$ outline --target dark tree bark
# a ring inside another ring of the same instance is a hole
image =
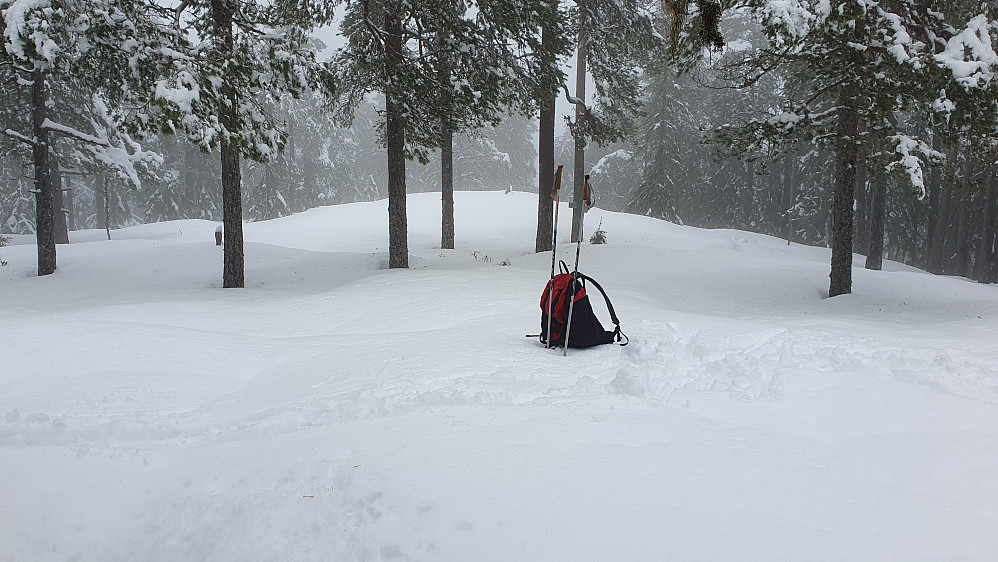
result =
[[[74,191],[72,183],[71,176],[67,175],[65,177],[65,193],[66,207],[68,210],[68,229],[71,231],[77,231],[76,218],[76,211],[74,199]]]
[[[294,131],[294,121],[289,118],[287,124],[288,134],[288,138],[285,153],[287,160],[288,180],[290,189],[287,200],[289,209],[292,213],[297,213],[302,212],[312,207],[311,191],[304,190],[293,168],[292,163],[300,161],[296,152],[294,141],[295,136]],[[304,176],[304,172],[300,175]]]
[[[244,245],[242,225],[241,181],[240,158],[238,148],[227,142],[221,143],[221,166],[224,244],[223,255],[223,288],[244,288]]]
[[[940,235],[939,227],[941,214],[941,191],[940,170],[938,166],[933,166],[930,172],[928,189],[929,199],[929,212],[927,234],[925,267],[928,272],[939,273],[939,252],[935,241]],[[932,149],[938,152],[942,150],[942,140],[939,132],[933,132],[932,143]]]
[[[556,100],[552,99],[547,104],[545,108],[540,111],[539,120],[538,181],[538,207],[535,252],[539,253],[552,250],[553,213],[553,182],[555,171],[554,153],[555,139],[555,111]]]
[[[575,149],[574,153],[573,184],[573,213],[571,239],[572,244],[577,242],[583,234],[580,231],[586,206],[582,203],[583,196],[585,169],[585,147],[586,141],[581,131],[586,117],[586,107],[582,104],[576,104],[575,113],[575,121],[578,132],[574,138]],[[575,97],[584,103],[586,96],[587,59],[588,53],[585,11],[582,0],[576,0],[579,7],[579,25],[578,48],[576,67],[576,84]]]
[[[442,134],[441,147],[441,192],[442,210],[441,249],[454,249],[455,243],[454,192],[453,145],[453,133],[446,125]]]
[[[47,117],[45,76],[39,71],[34,71],[32,75],[32,118],[34,142],[32,149],[34,172],[34,184],[36,199],[36,233],[39,276],[52,274],[56,269],[56,245],[53,229],[53,188],[50,178],[49,149],[49,138],[48,131],[42,125]]]
[[[794,214],[793,210],[796,200],[796,189],[794,183],[794,177],[797,165],[797,158],[796,153],[788,153],[785,157],[784,161],[783,180],[783,201],[785,229],[785,237],[789,245],[793,239],[792,221]]]
[[[242,223],[242,210],[240,152],[238,147],[223,135],[220,146],[221,160],[222,201],[224,240],[223,261],[223,288],[244,288],[244,245]],[[232,0],[211,0],[215,31],[223,57],[229,58],[234,48],[234,38],[232,28],[235,5]],[[221,123],[227,131],[232,132],[238,130],[237,93],[229,87],[226,96],[227,105],[220,113]]]
[[[929,271],[936,274],[943,274],[947,272],[945,254],[947,246],[947,239],[951,230],[950,218],[952,203],[952,189],[947,185],[943,185],[941,181],[938,182],[939,198],[938,209],[936,221],[935,234],[930,241],[930,252]]]
[[[978,281],[984,283],[990,282],[988,278],[988,273],[993,257],[995,234],[995,201],[998,196],[998,177],[993,171],[988,174],[987,186],[984,191],[984,203],[982,208],[980,229],[981,235],[977,250],[977,254],[975,262],[975,276]]]
[[[454,187],[453,144],[453,130],[450,117],[451,107],[451,68],[450,59],[446,50],[446,37],[441,37],[439,48],[441,53],[439,57],[440,61],[439,80],[442,111],[441,117],[441,249],[455,249]]]
[[[869,226],[869,238],[867,255],[865,265],[866,269],[877,270],[882,270],[886,209],[886,178],[876,175],[876,181],[871,182],[870,187]]]
[[[873,252],[871,244],[876,244],[872,241],[873,231],[873,216],[877,211],[871,207],[875,204],[877,186],[868,183],[868,176],[865,158],[866,150],[861,145],[858,150],[855,195],[856,200],[855,211],[856,229],[855,252],[869,256]],[[866,263],[869,269],[869,258]]]
[[[404,126],[400,109],[394,101],[395,89],[393,78],[396,69],[402,62],[402,28],[400,19],[393,13],[385,12],[386,44],[386,64],[387,70],[385,94],[386,100],[386,135],[388,170],[389,258],[389,268],[408,268],[405,160],[404,148],[405,144]]]
[[[100,185],[95,191],[95,199],[97,226],[99,227],[103,226],[106,231],[108,240],[110,240],[109,207],[108,196],[108,183],[107,172],[100,174],[101,181]]]
[[[971,246],[969,242],[970,224],[970,201],[973,183],[974,163],[969,156],[965,163],[964,176],[961,182],[962,188],[959,195],[959,204],[957,208],[957,225],[953,250],[951,254],[952,260],[951,269],[957,276],[969,276],[969,261],[972,251],[968,251]]]
[[[855,106],[855,85],[845,85],[839,95],[838,138],[835,167],[835,184],[832,207],[831,263],[829,297],[851,293],[853,217],[853,211],[857,158],[858,115]]]
[[[51,151],[50,153],[50,180],[52,184],[53,210],[53,236],[56,244],[69,244],[68,227],[68,210],[66,206],[63,188],[62,177],[58,160]],[[50,142],[54,149],[55,139],[50,136]]]

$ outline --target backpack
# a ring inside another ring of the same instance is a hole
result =
[[[560,265],[561,272],[549,281],[541,295],[540,306],[542,312],[540,341],[548,345],[548,299],[551,298],[551,322],[550,347],[564,347],[565,339],[565,330],[568,318],[570,304],[574,299],[574,305],[571,305],[571,327],[568,334],[568,345],[572,348],[584,348],[616,342],[623,346],[627,344],[627,337],[620,331],[620,325],[610,301],[602,287],[593,279],[579,272],[569,273],[567,265],[561,260]],[[603,296],[615,328],[615,331],[607,331],[596,317],[586,293],[586,282],[592,284]]]

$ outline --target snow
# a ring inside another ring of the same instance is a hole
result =
[[[4,45],[7,52],[19,61],[27,61],[32,54],[25,51],[25,46],[22,40],[27,38],[32,43],[34,54],[41,57],[41,61],[53,63],[61,50],[54,39],[47,34],[48,20],[53,14],[51,0],[13,0],[3,8],[5,24],[4,29]]]
[[[619,149],[602,157],[590,170],[589,174],[594,177],[595,177],[604,172],[603,168],[614,160],[630,161],[632,153],[624,149]]]
[[[813,27],[828,16],[828,12],[821,12],[823,7],[828,8],[827,3],[817,3],[818,14],[811,12],[809,2],[800,0],[767,0],[760,8],[760,14],[765,25],[775,27],[780,30],[780,35],[773,38],[778,46],[801,39],[809,33]]]
[[[941,154],[933,150],[924,142],[903,134],[889,136],[889,141],[896,145],[894,151],[898,156],[897,161],[890,165],[888,169],[902,169],[907,175],[919,198],[923,198],[926,193],[925,189],[921,155],[927,158],[942,158]]]
[[[998,287],[929,274],[887,261],[883,272],[854,269],[854,294],[827,299],[829,251],[735,230],[703,230],[593,208],[585,223],[608,231],[607,245],[583,245],[580,267],[606,288],[631,344],[559,353],[538,344],[540,293],[548,277],[551,254],[533,254],[536,196],[515,192],[455,193],[457,250],[439,249],[439,193],[408,198],[410,270],[387,270],[386,201],[320,208],[281,219],[246,225],[247,288],[221,290],[221,249],[214,244],[215,223],[190,219],[114,230],[73,232],[71,245],[59,246],[59,271],[38,279],[31,239],[20,235],[0,251],[2,351],[0,366],[0,560],[669,560],[742,561],[991,560],[998,549],[998,341]],[[565,205],[559,231],[567,234],[571,211]],[[564,242],[558,255],[574,258],[574,246]],[[609,322],[597,296],[597,315]]]
[[[995,69],[998,64],[998,56],[995,52],[991,43],[988,19],[983,15],[979,15],[968,22],[966,27],[948,41],[944,51],[935,55],[936,62],[951,72],[955,80],[966,88],[971,89],[986,87],[993,77]]]

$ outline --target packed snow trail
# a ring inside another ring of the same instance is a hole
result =
[[[4,249],[0,283],[3,353],[0,363],[0,561],[12,560],[827,560],[991,560],[998,547],[998,368],[998,295],[995,287],[930,275],[893,263],[883,273],[855,269],[854,295],[826,299],[828,252],[739,231],[708,231],[594,209],[610,243],[584,246],[583,269],[607,289],[631,343],[572,352],[567,358],[522,335],[537,332],[550,255],[532,253],[536,196],[517,193],[457,193],[457,251],[438,249],[439,196],[409,196],[411,270],[386,270],[385,201],[322,208],[274,221],[247,224],[247,289],[220,290],[221,254],[213,242],[214,222],[181,221],[116,230],[108,243],[101,232],[73,232],[74,244],[59,247],[59,269],[53,277],[34,277],[34,248],[23,236]],[[592,300],[598,317],[609,323],[600,298]]]

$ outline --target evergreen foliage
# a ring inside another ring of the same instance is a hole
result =
[[[367,0],[349,4],[341,29],[349,44],[337,52],[332,63],[339,89],[339,118],[349,124],[355,109],[370,92],[381,92],[385,97],[384,119],[379,126],[388,155],[389,239],[389,267],[408,267],[405,209],[405,160],[415,158],[426,164],[431,149],[444,145],[450,151],[450,133],[496,124],[506,108],[530,109],[537,89],[549,83],[538,79],[553,71],[539,66],[551,58],[538,30],[546,26],[556,27],[557,3],[543,2],[509,2],[440,0],[417,3]],[[449,151],[444,161],[450,163]]]
[[[9,0],[2,3],[0,77],[6,84],[3,90],[5,144],[20,143],[30,148],[35,188],[35,231],[37,239],[39,275],[52,274],[56,268],[56,241],[59,233],[66,242],[63,194],[56,184],[59,179],[59,160],[54,149],[57,137],[86,153],[85,160],[104,165],[137,184],[136,163],[155,160],[118,127],[120,123],[107,104],[134,105],[141,103],[145,89],[140,87],[156,66],[152,51],[158,35],[154,24],[157,8],[141,0]]]
[[[565,118],[573,137],[581,140],[582,147],[592,140],[602,146],[622,141],[635,132],[635,121],[641,114],[640,69],[648,64],[656,51],[664,48],[664,44],[653,28],[651,14],[641,0],[577,0],[573,17],[576,22],[580,48],[584,49],[587,73],[596,86],[591,101],[585,104],[584,118],[579,119]]]
[[[315,59],[316,43],[309,38],[309,30],[330,20],[333,5],[312,0],[280,0],[273,2],[259,2],[255,0],[195,0],[181,3],[175,10],[173,22],[168,28],[170,65],[166,74],[157,79],[149,113],[164,132],[179,133],[206,151],[219,149],[221,161],[222,207],[225,237],[223,287],[244,287],[242,185],[240,161],[243,157],[260,163],[275,158],[284,147],[288,133],[273,111],[285,94],[298,97],[311,90],[330,87],[329,77]]]
[[[948,100],[947,92],[961,91],[979,101],[995,99],[990,79],[998,59],[990,46],[991,29],[984,14],[952,23],[924,3],[908,0],[889,3],[858,1],[829,2],[749,0],[743,4],[762,24],[768,41],[767,48],[739,52],[725,58],[720,70],[739,87],[749,86],[775,70],[785,72],[789,80],[783,91],[785,101],[782,108],[717,131],[716,140],[731,155],[762,154],[782,145],[803,142],[831,148],[836,154],[836,187],[833,207],[831,296],[850,292],[853,243],[853,205],[856,169],[862,152],[867,166],[904,179],[920,197],[925,193],[924,170],[942,158],[923,135],[896,127],[898,112],[946,111],[959,104]],[[990,129],[994,128],[994,110],[975,115]]]

